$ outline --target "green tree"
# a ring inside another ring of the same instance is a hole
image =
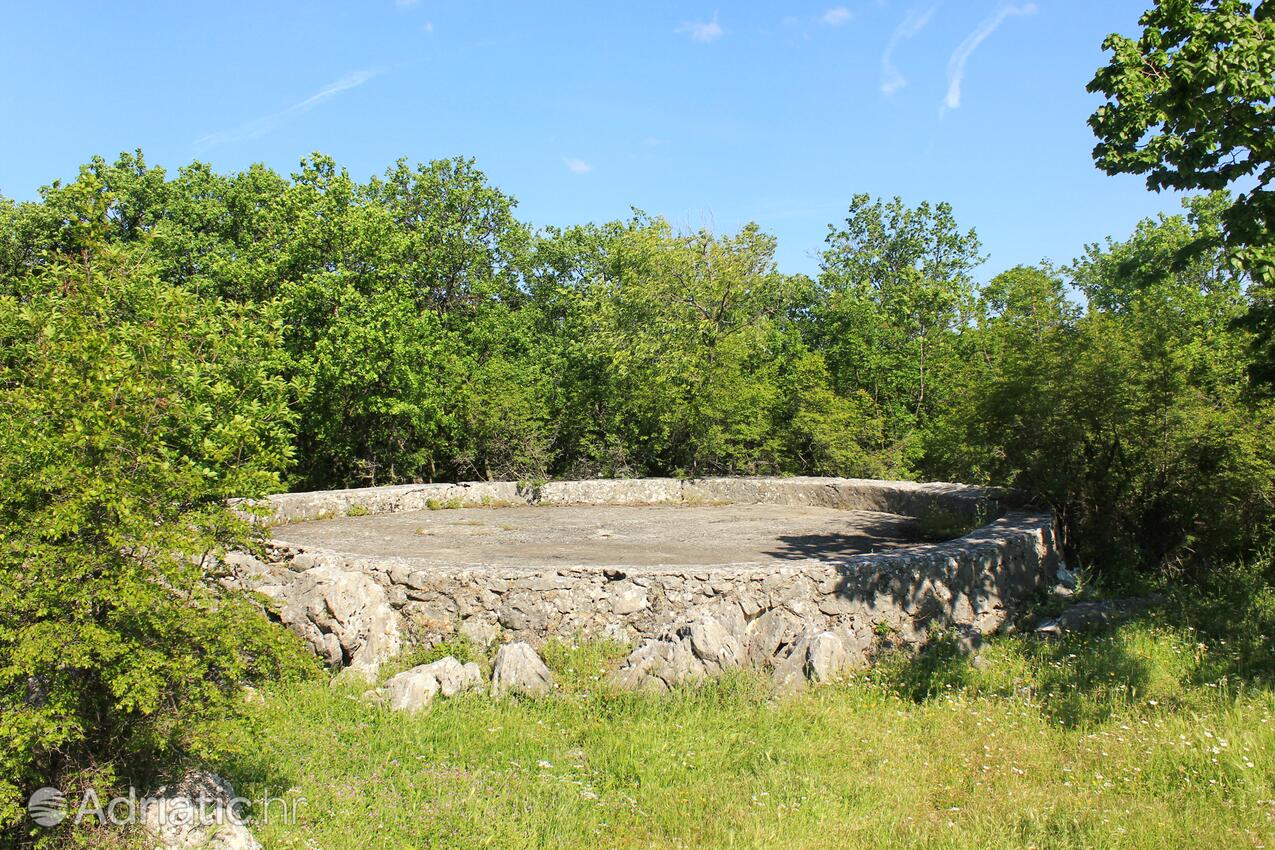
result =
[[[1103,44],[1113,55],[1108,65],[1097,72],[1088,89],[1109,99],[1089,120],[1100,141],[1093,153],[1097,164],[1110,174],[1127,173],[1146,174],[1149,188],[1224,190],[1248,180],[1254,185],[1239,194],[1223,217],[1224,233],[1241,265],[1256,277],[1275,283],[1272,224],[1275,219],[1275,196],[1268,187],[1275,173],[1275,8],[1268,3],[1240,0],[1159,0],[1140,19],[1144,31],[1138,40],[1113,34]]]
[[[232,309],[161,281],[146,251],[84,241],[83,233],[103,233],[110,196],[90,191],[100,202],[75,219],[85,225],[69,260],[43,259],[41,269],[0,295],[0,453],[0,648],[0,827],[15,825],[22,795],[41,785],[95,781],[109,786],[118,776],[144,781],[155,760],[185,753],[187,724],[226,705],[242,683],[302,666],[296,643],[243,599],[209,580],[220,572],[218,556],[229,546],[250,544],[250,525],[227,506],[227,497],[260,495],[277,489],[291,458],[292,413],[280,368],[278,324],[244,308]]]
[[[920,459],[919,429],[943,398],[942,376],[956,336],[966,320],[974,296],[973,269],[981,263],[980,244],[975,231],[960,232],[949,204],[924,204],[908,209],[898,197],[887,203],[860,194],[853,199],[843,228],[830,227],[819,280],[819,296],[807,328],[813,346],[824,354],[839,392],[846,397],[863,392],[883,411],[885,444],[879,448],[894,455],[893,469],[906,475]]]
[[[813,286],[807,278],[780,274],[773,263],[774,239],[752,224],[735,234],[675,233],[666,221],[637,214],[632,221],[549,233],[537,249],[531,290],[541,317],[541,334],[556,341],[545,357],[555,378],[549,394],[562,461],[556,470],[573,474],[754,474],[818,469],[835,474],[866,474],[877,467],[867,442],[879,442],[879,420],[866,397],[842,398],[832,391],[824,359],[805,345],[795,318],[809,302]]]
[[[1254,333],[1253,344],[1257,356],[1249,372],[1267,386],[1275,386],[1275,194],[1269,186],[1275,177],[1275,5],[1243,0],[1159,0],[1141,18],[1143,33],[1137,40],[1114,34],[1105,39],[1104,48],[1113,51],[1109,64],[1098,71],[1088,88],[1109,98],[1089,120],[1100,141],[1093,152],[1096,163],[1108,173],[1146,174],[1148,188],[1238,192],[1222,218],[1222,233],[1233,263],[1247,272],[1258,285],[1251,294],[1253,302],[1242,323]],[[1189,244],[1182,249],[1189,255],[1210,248],[1208,244]]]
[[[965,338],[967,368],[947,409],[929,435],[931,471],[941,477],[1009,484],[1033,494],[1056,510],[1082,563],[1108,568],[1206,565],[1246,551],[1270,534],[1275,488],[1275,407],[1248,399],[1248,335],[1234,323],[1244,309],[1240,278],[1218,246],[1181,267],[1165,260],[1181,256],[1185,246],[1217,236],[1224,199],[1206,197],[1192,200],[1188,216],[1167,216],[1141,223],[1130,240],[1092,247],[1065,274],[1088,302],[1084,310],[1068,296],[1063,276],[1050,269],[1016,269],[995,278],[982,294],[978,326]]]

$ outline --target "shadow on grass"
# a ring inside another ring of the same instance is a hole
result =
[[[1052,720],[1071,727],[1101,722],[1134,706],[1182,708],[1198,702],[1230,698],[1244,690],[1275,688],[1275,657],[1270,636],[1275,635],[1275,571],[1268,557],[1219,569],[1193,583],[1164,588],[1164,597],[1157,605],[1125,621],[1091,631],[1046,638],[1030,633],[989,637],[977,661],[967,656],[954,636],[936,635],[922,652],[912,655],[900,653],[883,659],[872,676],[901,697],[922,702],[958,692],[1030,701]]]
[[[1141,628],[1138,623],[1127,623],[1090,634],[1048,640],[1031,635],[992,637],[977,661],[964,653],[955,638],[944,635],[934,638],[924,650],[914,656],[888,658],[880,665],[879,680],[899,695],[919,703],[959,692],[1022,700],[1037,705],[1044,714],[1070,728],[1103,721],[1121,709],[1159,690],[1166,678],[1166,671],[1157,669],[1158,658],[1135,650],[1125,630]]]
[[[1164,617],[1170,621],[1187,623],[1196,630],[1200,642],[1211,650],[1202,659],[1198,681],[1229,680],[1267,688],[1275,688],[1275,552],[1268,552],[1245,563],[1212,570],[1200,577],[1191,593],[1181,592],[1168,595]]]
[[[233,744],[223,740],[216,748],[216,755],[208,765],[211,770],[227,780],[239,796],[248,800],[247,813],[251,818],[259,818],[267,814],[263,807],[272,808],[301,782],[301,769],[299,765],[280,760],[271,747],[252,746],[250,737]],[[241,718],[238,722],[248,726],[261,726],[249,718]]]

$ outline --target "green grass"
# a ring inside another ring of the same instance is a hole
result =
[[[426,498],[426,508],[431,511],[442,510],[451,510],[463,508],[463,502],[460,497],[456,496],[446,499]]]
[[[1275,695],[1269,688],[1237,683],[1226,645],[1154,614],[1095,638],[1045,643],[1029,636],[992,639],[978,667],[943,647],[915,659],[896,658],[846,683],[780,699],[757,676],[739,675],[662,698],[612,693],[601,682],[607,668],[623,651],[614,645],[554,646],[545,651],[562,687],[546,700],[495,702],[480,694],[440,702],[410,718],[361,703],[357,691],[315,682],[267,692],[264,702],[246,705],[244,717],[206,730],[222,752],[216,764],[252,797],[272,788],[305,798],[297,825],[257,824],[256,831],[268,848],[359,848],[498,847],[1068,848],[1275,847]]]

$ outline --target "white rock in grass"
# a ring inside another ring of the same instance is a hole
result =
[[[390,678],[381,688],[366,692],[363,698],[379,702],[399,711],[417,711],[429,705],[437,695],[452,697],[463,692],[476,689],[482,685],[482,670],[474,663],[461,664],[455,657],[448,656],[434,662],[418,666]]]
[[[451,655],[436,661],[413,669],[418,672],[426,672],[432,674],[438,682],[442,696],[450,698],[460,693],[480,687],[482,683],[482,674],[478,665],[472,662],[463,664]]]
[[[709,673],[716,673],[727,669],[741,666],[744,662],[745,652],[738,639],[733,635],[715,618],[708,616],[703,616],[690,623],[687,632],[693,654],[703,662]]]
[[[808,632],[801,635],[786,656],[775,662],[772,677],[779,692],[790,693],[802,689],[807,681],[824,682],[834,679],[843,674],[850,665],[850,657],[841,638],[832,631],[823,631],[812,634]]]
[[[415,712],[427,707],[441,690],[439,681],[434,674],[420,666],[391,677],[377,693],[391,709],[400,711]]]
[[[386,591],[369,575],[322,564],[305,571],[287,591],[280,615],[283,622],[309,642],[316,652],[333,666],[344,665],[343,675],[356,676],[372,681],[383,663],[399,653],[402,647],[399,617],[390,604]]]
[[[262,846],[253,836],[243,821],[245,801],[236,800],[232,787],[221,777],[205,771],[192,771],[174,786],[161,788],[147,799],[142,815],[143,824],[154,840],[157,850],[187,850],[192,847],[208,850],[262,850]]]
[[[527,642],[516,642],[503,645],[498,651],[492,669],[491,696],[499,697],[513,692],[529,696],[543,696],[552,690],[552,675],[535,650]]]

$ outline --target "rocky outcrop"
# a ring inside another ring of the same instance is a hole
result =
[[[826,631],[813,635],[806,648],[806,655],[803,672],[808,679],[819,683],[831,681],[842,676],[851,667],[851,658],[841,638],[833,632]]]
[[[390,708],[397,711],[414,712],[429,706],[440,690],[439,682],[435,677],[416,668],[396,675],[387,680],[384,686],[368,695],[374,700],[382,702]]]
[[[280,619],[306,640],[318,655],[332,665],[345,667],[352,674],[371,680],[375,678],[382,664],[399,653],[403,649],[399,616],[390,602],[389,594],[369,573],[342,569],[331,564],[319,562],[302,572],[288,585],[268,584],[257,589],[282,601]]]
[[[192,771],[175,785],[161,788],[147,800],[142,813],[143,825],[150,835],[157,850],[262,850],[262,846],[252,835],[243,819],[242,801],[237,800],[230,784],[217,775],[204,771]]]
[[[771,670],[778,689],[785,692],[799,689],[808,680],[824,682],[839,678],[852,667],[866,663],[863,644],[856,644],[857,651],[851,652],[841,635],[831,631],[803,631],[797,618],[776,610],[746,626],[741,618],[720,618],[704,612],[644,643],[631,653],[611,678],[612,685],[623,689],[661,692],[749,664]]]
[[[801,689],[809,681],[819,683],[831,681],[841,677],[854,666],[860,666],[867,661],[863,654],[852,655],[841,636],[832,631],[805,632],[773,665],[773,679],[777,689],[783,692],[791,692]]]
[[[491,696],[498,697],[514,694],[534,697],[543,696],[551,692],[553,688],[552,674],[533,648],[526,642],[516,642],[501,646],[494,660],[491,685]]]
[[[697,681],[743,665],[748,657],[739,637],[717,618],[706,613],[701,614],[644,643],[630,655],[611,678],[613,684],[623,689],[665,691],[684,683]]]

